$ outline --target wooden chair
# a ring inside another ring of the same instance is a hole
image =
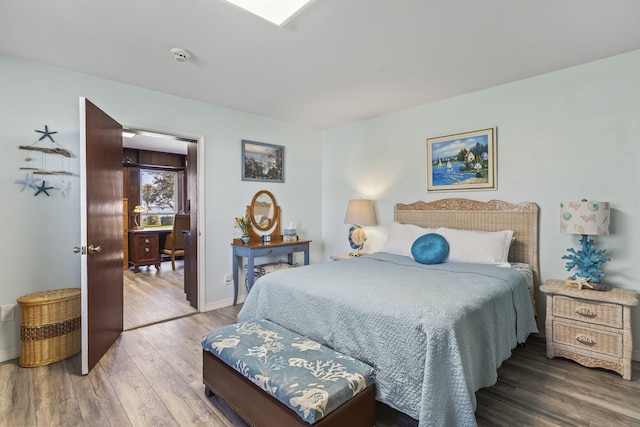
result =
[[[164,247],[161,251],[162,254],[170,255],[172,269],[175,270],[175,257],[184,257],[185,253],[185,238],[183,230],[190,230],[190,214],[175,214],[172,232],[168,235],[165,241]]]

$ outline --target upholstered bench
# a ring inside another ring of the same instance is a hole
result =
[[[243,418],[249,425],[261,427],[305,426],[326,427],[333,426],[372,427],[375,421],[375,386],[372,366],[340,353],[267,320],[253,322],[242,322],[209,332],[202,338],[203,356],[203,378],[206,396],[216,395]]]

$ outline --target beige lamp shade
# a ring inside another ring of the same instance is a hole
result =
[[[134,222],[135,226],[134,228],[135,230],[139,230],[143,229],[142,225],[142,221],[139,219],[142,212],[147,212],[150,210],[149,207],[142,205],[136,205],[133,211],[134,213]]]
[[[347,211],[345,215],[344,223],[348,224],[369,225],[376,225],[376,220],[372,201],[367,199],[353,199],[349,201]]]
[[[351,247],[357,251],[351,254],[353,256],[358,256],[367,239],[364,231],[359,225],[376,225],[375,215],[372,201],[367,199],[353,199],[349,201],[345,217],[344,222],[348,224],[354,224],[350,227],[349,234],[349,242]]]
[[[561,231],[565,233],[585,235],[609,235],[610,213],[609,202],[595,202],[584,200],[579,202],[561,202],[561,222],[560,220]]]

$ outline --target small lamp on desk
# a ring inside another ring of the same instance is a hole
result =
[[[365,199],[353,199],[349,201],[347,211],[345,216],[344,223],[349,224],[354,224],[350,227],[349,234],[349,241],[351,248],[355,250],[352,256],[359,256],[359,252],[363,247],[366,240],[366,234],[360,225],[376,225],[375,215],[372,201]]]
[[[580,289],[584,287],[589,289],[606,290],[605,286],[600,283],[605,275],[602,271],[602,265],[611,259],[604,256],[605,250],[595,250],[594,241],[588,238],[589,235],[609,235],[610,211],[609,202],[594,202],[584,199],[579,202],[561,202],[561,232],[582,235],[580,241],[582,248],[578,251],[572,248],[568,249],[569,255],[565,255],[561,258],[569,260],[566,265],[567,272],[576,267],[579,271],[574,273],[567,283],[568,287],[574,285]]]
[[[135,225],[134,230],[141,230],[143,229],[141,217],[141,213],[144,212],[148,212],[149,210],[150,209],[146,206],[142,205],[136,205],[134,209],[134,221]]]

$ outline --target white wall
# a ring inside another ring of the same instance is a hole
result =
[[[15,180],[25,177],[21,170],[27,153],[17,146],[35,143],[39,136],[34,130],[48,125],[50,130],[57,131],[54,139],[77,156],[79,152],[79,125],[78,98],[83,95],[121,123],[205,136],[205,200],[199,200],[206,210],[205,246],[206,304],[208,308],[230,305],[233,297],[232,287],[224,287],[224,275],[231,272],[231,241],[237,231],[233,229],[233,218],[242,214],[256,192],[262,188],[272,192],[281,208],[284,223],[294,220],[302,237],[314,240],[311,246],[311,263],[323,260],[321,240],[321,136],[318,131],[94,77],[0,55],[0,144],[3,153],[0,157],[0,192],[3,198],[0,221],[4,225],[0,256],[2,276],[0,284],[0,305],[15,304],[18,297],[29,293],[66,287],[79,287],[80,259],[71,249],[80,243],[79,222],[79,161],[75,156],[64,167],[77,175],[69,179],[72,189],[68,198],[37,196],[31,189],[22,193]],[[285,146],[285,183],[241,182],[241,139],[246,139]],[[0,361],[17,357],[19,353],[19,316],[15,321],[0,323]],[[58,181],[53,177],[46,183]]]
[[[640,251],[638,243],[640,234],[639,170],[640,136],[640,51],[556,72],[327,131],[323,133],[323,231],[326,255],[348,251],[347,232],[349,225],[342,224],[348,198],[366,197],[374,199],[379,226],[366,228],[369,237],[364,250],[373,251],[381,248],[392,219],[393,204],[430,201],[448,197],[461,197],[482,200],[499,199],[512,202],[534,201],[540,206],[540,242],[541,280],[568,277],[562,258],[568,247],[578,247],[578,236],[559,233],[559,205],[561,201],[586,198],[597,201],[610,201],[612,209],[611,235],[596,238],[596,246],[606,249],[612,261],[605,264],[606,282],[615,286],[640,290]],[[497,126],[497,190],[468,192],[426,192],[426,138],[485,128]],[[632,310],[634,334],[634,358],[640,360],[640,307]],[[539,320],[544,318],[544,297],[537,293]]]

